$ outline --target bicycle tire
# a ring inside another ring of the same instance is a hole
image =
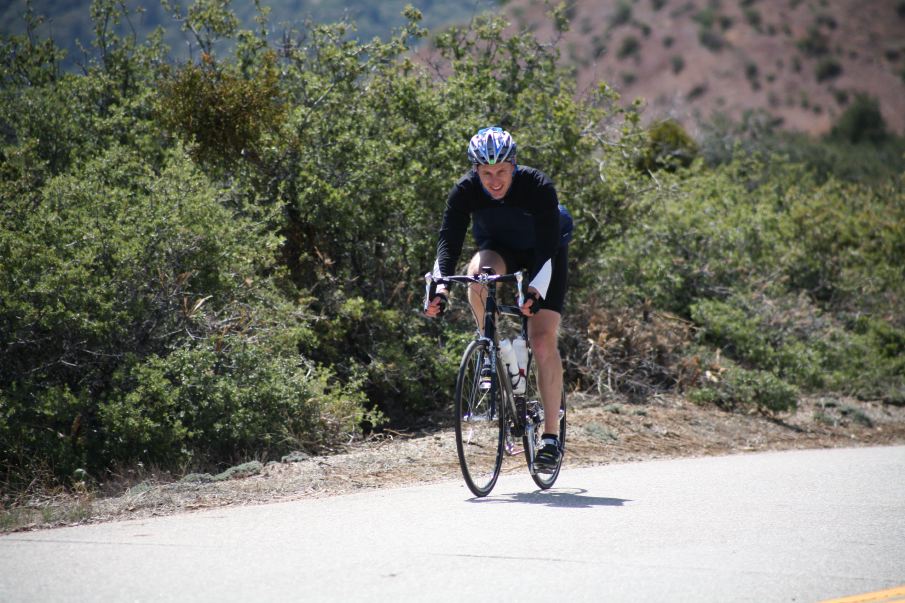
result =
[[[456,421],[455,426],[457,451],[460,467],[467,486],[476,497],[483,497],[489,494],[498,479],[502,467],[505,424],[505,409],[501,399],[499,375],[491,375],[491,386],[487,391],[479,388],[480,373],[487,348],[484,342],[472,341],[464,352],[457,377],[455,393],[455,403]]]
[[[537,422],[533,431],[534,447],[529,446],[529,430],[526,430],[523,440],[526,461],[530,467],[533,462],[531,455],[532,447],[535,451],[540,445],[544,429],[543,420]],[[560,458],[559,462],[552,473],[531,473],[532,479],[539,488],[546,490],[553,486],[561,470],[564,454]],[[566,439],[566,398],[564,387],[561,394],[559,430],[560,449],[564,452]],[[536,383],[535,378],[529,380],[529,400],[540,401],[539,389]]]

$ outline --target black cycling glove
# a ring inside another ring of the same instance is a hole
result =
[[[529,313],[534,316],[541,309],[540,306],[541,299],[539,295],[532,291],[525,294],[524,298],[526,303],[529,299],[534,301],[529,308]]]

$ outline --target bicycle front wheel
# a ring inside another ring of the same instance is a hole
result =
[[[492,490],[500,473],[503,456],[504,428],[504,410],[501,402],[500,387],[498,375],[492,374],[490,388],[481,388],[481,371],[488,352],[485,342],[473,341],[466,349],[461,362],[455,389],[456,439],[459,462],[465,482],[471,491],[478,497],[486,496]]]

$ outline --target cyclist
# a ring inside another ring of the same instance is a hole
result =
[[[440,230],[433,273],[437,276],[453,275],[461,252],[469,221],[478,250],[468,265],[468,275],[479,274],[483,266],[489,266],[499,275],[527,268],[530,278],[521,312],[529,317],[528,333],[534,355],[545,414],[545,426],[541,447],[536,454],[535,465],[539,472],[553,472],[563,454],[559,440],[559,406],[563,381],[563,369],[558,347],[558,334],[566,289],[568,249],[572,231],[572,220],[565,207],[559,204],[553,182],[539,170],[516,164],[516,144],[510,133],[498,126],[480,129],[471,139],[466,152],[473,168],[457,182],[449,194]],[[479,285],[469,288],[468,297],[480,329],[486,294]],[[441,284],[424,314],[434,318],[444,311],[449,297]]]

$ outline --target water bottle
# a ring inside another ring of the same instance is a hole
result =
[[[502,361],[507,367],[514,390],[519,379],[519,372],[516,353],[509,339],[502,339],[499,344]]]
[[[513,391],[517,394],[524,394],[526,387],[526,374],[528,362],[528,354],[527,343],[523,337],[519,336],[512,341],[511,345],[516,359],[518,370],[518,383],[514,382]]]

